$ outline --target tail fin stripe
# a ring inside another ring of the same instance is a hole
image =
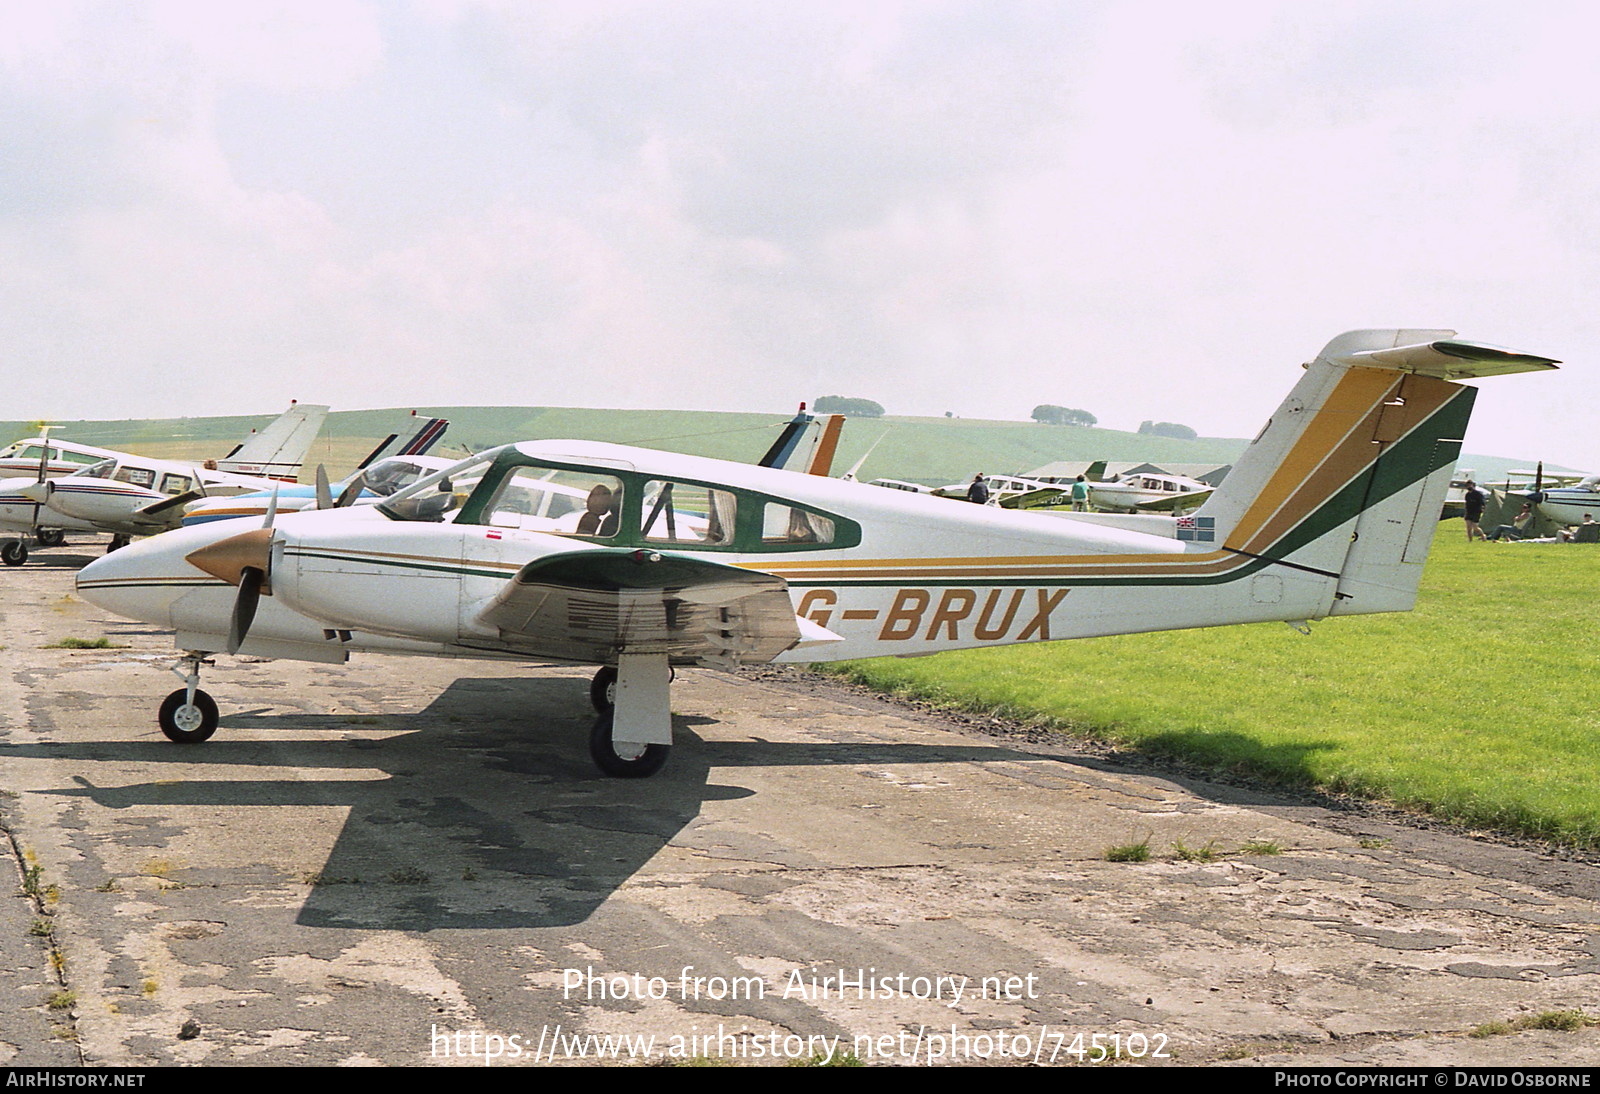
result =
[[[1412,383],[1387,385],[1366,413],[1326,456],[1319,466],[1301,480],[1273,513],[1265,516],[1259,525],[1250,528],[1247,517],[1229,538],[1231,546],[1261,554],[1353,483],[1364,478],[1391,447],[1374,443],[1381,431],[1402,438],[1413,435],[1464,388],[1452,383],[1407,377]],[[1388,397],[1401,389],[1408,391],[1404,405],[1395,405]]]

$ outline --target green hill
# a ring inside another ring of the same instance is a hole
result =
[[[1055,461],[1147,461],[1157,463],[1221,464],[1234,462],[1248,442],[1242,439],[1201,438],[1189,441],[1105,429],[958,418],[887,417],[847,420],[835,462],[836,474],[845,471],[871,447],[873,451],[859,473],[862,479],[885,477],[936,485],[968,480],[974,472],[1019,474]],[[609,441],[745,462],[756,461],[776,437],[788,415],[658,410],[615,410],[555,407],[438,407],[418,410],[453,422],[438,452],[457,453],[519,440],[565,438]],[[199,459],[223,455],[251,429],[271,421],[271,415],[51,423],[54,437],[154,456]],[[352,468],[380,439],[399,426],[410,408],[333,412],[307,461],[324,463],[335,477]],[[1465,455],[1461,462],[1489,481],[1511,467],[1531,466],[1531,461]],[[38,433],[37,422],[0,422],[0,443]]]

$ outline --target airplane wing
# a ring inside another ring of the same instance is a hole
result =
[[[1183,493],[1139,503],[1137,507],[1141,512],[1156,512],[1195,508],[1212,494],[1213,490],[1197,491]]]
[[[132,518],[135,523],[146,523],[163,528],[174,528],[180,526],[184,505],[207,496],[204,491],[190,490],[182,493],[158,499],[134,510]]]
[[[802,641],[803,631],[782,578],[704,559],[642,550],[596,549],[557,553],[530,562],[478,613],[476,622],[498,629],[504,640],[537,657],[602,663],[614,661],[619,651],[665,653],[675,659],[694,660],[726,667],[738,663],[765,663]],[[814,642],[825,638],[809,633],[804,636]]]
[[[1042,488],[1001,498],[999,503],[1002,507],[1010,509],[1025,509],[1052,505],[1061,502],[1068,491],[1058,488]]]

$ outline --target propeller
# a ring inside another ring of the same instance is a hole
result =
[[[270,580],[274,541],[273,522],[276,515],[278,495],[274,488],[263,527],[213,542],[186,555],[186,561],[197,568],[238,588],[230,620],[227,648],[229,654],[237,653],[244,643],[256,614],[260,597],[273,595]]]
[[[362,492],[365,481],[365,472],[361,471],[353,475],[338,497],[333,503],[333,508],[342,508],[354,504]]]
[[[332,508],[334,504],[327,472],[325,466],[319,463],[316,469],[315,485],[316,493],[316,509],[321,510]]]
[[[231,616],[227,650],[230,655],[236,654],[243,644],[256,613],[262,591],[265,585],[266,574],[264,570],[253,566],[245,566],[240,572],[239,590]]]

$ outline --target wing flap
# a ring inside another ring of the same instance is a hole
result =
[[[498,630],[503,641],[539,656],[602,663],[614,660],[619,652],[664,653],[677,660],[725,665],[766,663],[801,641],[802,634],[783,579],[705,559],[647,551],[601,549],[559,553],[529,562],[477,615],[476,623]]]

